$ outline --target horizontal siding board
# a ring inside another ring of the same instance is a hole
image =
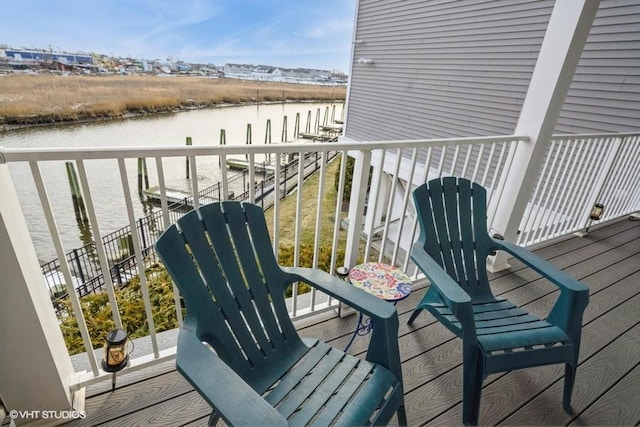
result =
[[[484,1],[360,0],[355,35],[354,55],[345,133],[348,137],[361,140],[427,138],[511,134],[515,128],[553,6],[553,1]],[[640,118],[638,92],[640,88],[640,7],[631,0],[603,0],[563,108],[557,129],[571,129],[576,132],[629,130],[630,122]],[[358,58],[372,58],[371,65],[358,64]]]

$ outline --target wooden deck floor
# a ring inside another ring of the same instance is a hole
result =
[[[482,425],[638,425],[640,421],[640,223],[625,220],[596,230],[584,238],[574,237],[535,252],[580,280],[590,288],[591,299],[585,314],[581,355],[573,398],[574,413],[570,415],[562,411],[561,400],[563,366],[554,366],[529,369],[491,376],[484,382],[480,420]],[[399,337],[408,421],[411,426],[430,425],[459,425],[461,420],[462,371],[460,341],[436,323],[428,313],[421,314],[411,328],[405,322],[427,286],[418,284],[410,297],[399,304],[400,327]],[[210,409],[169,362],[121,377],[113,394],[109,383],[88,389],[86,405],[87,418],[66,424],[70,426],[91,425],[127,426],[136,425],[205,425]],[[506,296],[535,313],[543,314],[554,301],[554,287],[540,279],[537,274],[514,263],[512,269],[492,276],[495,293]],[[300,326],[301,335],[318,337],[340,347],[345,345],[356,322],[356,315],[343,319],[328,315]],[[350,349],[350,353],[361,354],[366,350],[367,337],[358,337]]]

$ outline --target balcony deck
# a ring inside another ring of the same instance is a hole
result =
[[[563,368],[559,366],[535,368],[490,376],[484,383],[480,420],[481,424],[532,425],[637,425],[640,421],[640,259],[640,222],[623,220],[592,231],[585,238],[573,237],[535,251],[541,256],[578,278],[591,289],[591,301],[585,313],[581,356],[573,398],[574,415],[568,415],[562,410],[561,401]],[[401,323],[399,337],[403,369],[407,414],[410,425],[459,425],[461,420],[462,373],[460,341],[433,320],[428,313],[421,314],[411,328],[406,323],[411,311],[424,293],[426,283],[418,283],[411,296],[397,305]],[[87,389],[86,418],[66,424],[70,426],[91,425],[206,425],[210,408],[175,369],[172,361],[122,376],[114,394],[108,381]],[[511,270],[492,275],[492,284],[496,293],[507,296],[535,313],[543,313],[554,302],[553,286],[540,280],[538,275],[514,263]],[[356,323],[356,316],[342,318],[327,314],[321,319],[308,320],[298,327],[302,335],[320,337],[338,347],[345,345]],[[358,337],[350,349],[353,354],[361,354],[366,350],[367,337]]]

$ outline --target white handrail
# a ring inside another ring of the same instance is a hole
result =
[[[149,157],[156,160],[163,224],[164,229],[170,224],[163,160],[172,157],[190,158],[191,190],[195,206],[204,203],[198,193],[198,164],[201,157],[218,157],[221,165],[222,199],[229,197],[229,182],[224,160],[231,155],[248,155],[249,199],[256,201],[256,156],[269,154],[276,159],[287,153],[296,153],[299,159],[297,183],[295,224],[281,224],[280,215],[282,193],[280,181],[288,171],[276,161],[273,204],[274,214],[274,252],[278,252],[281,227],[286,226],[294,230],[294,263],[300,262],[302,208],[304,200],[315,197],[318,208],[315,213],[315,234],[319,233],[321,219],[331,217],[333,229],[330,274],[335,273],[338,252],[344,248],[348,267],[358,260],[375,256],[381,260],[396,263],[406,271],[414,269],[409,260],[409,249],[416,236],[417,222],[409,212],[412,208],[410,195],[414,186],[437,176],[454,174],[474,180],[488,189],[489,225],[500,206],[500,201],[516,146],[527,141],[524,136],[500,136],[419,140],[377,141],[356,142],[345,139],[340,142],[250,145],[224,145],[157,147],[44,148],[0,148],[0,163],[29,162],[34,176],[59,257],[65,254],[52,213],[38,165],[50,161],[76,161],[79,166],[83,191],[90,198],[91,187],[83,167],[84,161],[96,159],[116,161],[120,172],[124,200],[131,230],[136,230],[124,159]],[[640,190],[636,184],[640,176],[640,133],[622,134],[560,135],[554,137],[537,184],[530,196],[531,209],[524,214],[519,243],[529,245],[575,231],[584,225],[581,219],[595,199],[605,202],[605,221],[638,209]],[[339,168],[335,212],[323,212],[320,201],[327,186],[326,163],[332,153],[341,153],[344,159],[349,152],[356,159],[351,194],[344,195],[351,203],[348,218],[342,213],[342,200],[349,178],[344,161]],[[335,307],[335,301],[313,293],[303,305],[295,288],[290,307],[292,317],[302,317]],[[133,232],[132,237],[150,327],[154,361],[164,356],[157,346],[152,317],[153,310],[144,278],[144,259],[137,233]],[[306,167],[302,160],[310,153],[316,153],[321,161],[318,193],[302,192]],[[317,239],[313,245],[313,266],[317,265],[321,246]],[[100,229],[93,206],[89,206],[92,229]],[[105,254],[98,251],[102,271],[109,271]],[[176,292],[175,299],[178,322],[182,322],[179,297]],[[341,238],[343,219],[348,220],[347,239]],[[93,377],[100,375],[94,358],[90,362]],[[81,333],[86,342],[89,334],[86,325],[81,321]],[[616,155],[606,156],[607,150],[620,145]],[[74,310],[81,309],[77,296],[72,298]],[[370,190],[366,185],[371,175],[375,186]],[[63,271],[67,282],[72,280],[70,271]],[[70,270],[65,260],[61,258],[62,269]]]

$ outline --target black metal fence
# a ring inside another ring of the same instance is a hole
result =
[[[130,226],[125,226],[102,237],[102,241],[109,267],[109,280],[117,287],[126,283],[138,274]],[[102,291],[105,287],[106,282],[99,263],[95,242],[91,242],[83,247],[74,249],[66,254],[66,259],[70,269],[74,288],[80,297]],[[256,201],[265,209],[273,204],[267,200],[269,196],[284,198],[295,186],[299,168],[299,158],[294,158],[283,167],[280,182],[276,187],[274,174],[265,175],[262,181],[255,184]],[[64,300],[68,295],[66,281],[62,272],[59,258],[40,265],[42,273],[58,316],[65,315]],[[142,254],[145,259],[155,258],[154,243],[164,229],[162,211],[158,211],[139,219],[134,223],[141,247]],[[179,203],[172,203],[169,212],[169,220],[172,225],[185,213],[193,209],[193,197],[187,197]],[[309,153],[304,160],[304,178],[320,169],[320,156],[316,153]],[[199,191],[199,197],[217,200],[221,200],[221,182]],[[232,200],[249,200],[249,189],[243,182],[242,186],[248,190],[237,194],[229,194]],[[229,181],[245,180],[245,174],[238,174]],[[332,159],[338,153],[331,153],[328,160]]]

